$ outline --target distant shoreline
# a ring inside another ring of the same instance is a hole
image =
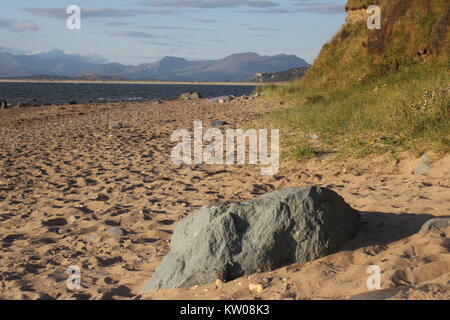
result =
[[[71,83],[94,84],[137,84],[160,85],[164,84],[169,85],[220,85],[222,86],[227,85],[234,86],[232,85],[241,86],[256,86],[263,85],[266,83],[248,82],[209,82],[191,81],[193,82],[185,81],[137,81],[129,80],[131,81],[123,80],[50,80],[28,79],[0,79],[0,82],[5,83],[5,82],[16,83]]]

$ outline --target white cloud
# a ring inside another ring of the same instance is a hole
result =
[[[34,31],[38,31],[39,29],[37,25],[32,21],[30,20],[26,20],[20,21],[7,18],[3,17],[0,17],[0,28],[5,28],[7,29],[11,32],[17,32]]]
[[[82,18],[116,18],[131,17],[141,15],[159,15],[176,13],[178,11],[170,10],[148,10],[126,9],[98,8],[82,8],[81,13]],[[65,19],[69,16],[66,12],[66,8],[53,8],[31,7],[21,9],[24,11],[38,16],[54,18]]]
[[[159,37],[154,35],[146,32],[136,31],[128,30],[130,31],[115,31],[107,33],[111,36],[118,37],[143,38],[161,38]]]
[[[322,14],[340,14],[345,13],[345,5],[336,1],[328,1],[314,2],[307,0],[303,0],[293,4],[298,7],[300,11],[304,12],[308,12]]]
[[[276,7],[279,5],[271,1],[261,0],[150,0],[140,2],[140,4],[148,6],[157,7],[167,7],[200,8],[229,8],[246,6],[247,7],[256,7],[261,8]]]

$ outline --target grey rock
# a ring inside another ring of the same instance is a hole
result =
[[[68,219],[70,223],[75,223],[79,218],[79,216],[75,216],[73,215],[68,218]]]
[[[179,222],[174,230],[171,249],[146,285],[143,291],[165,288],[188,287],[213,282],[219,272],[226,281],[245,275],[272,270],[289,263],[310,261],[335,252],[350,238],[356,235],[360,227],[360,214],[350,207],[338,194],[329,189],[317,187],[298,187],[268,193],[255,199],[239,203],[226,202],[204,207]]]
[[[235,97],[231,95],[229,96],[222,96],[209,99],[207,103],[210,104],[222,103],[232,101]]]
[[[116,238],[118,238],[122,237],[128,233],[122,228],[118,227],[114,227],[109,229],[106,232],[110,235]]]
[[[434,218],[429,220],[423,225],[419,231],[419,233],[425,233],[431,230],[442,230],[448,227],[450,227],[450,217],[445,217],[447,218]]]
[[[181,94],[180,98],[178,99],[184,100],[199,99],[202,97],[200,93],[196,91],[194,92],[189,92]]]
[[[219,127],[229,124],[225,121],[217,120],[212,120],[210,123],[210,127]]]
[[[122,122],[118,121],[115,121],[111,123],[109,127],[111,128],[109,129],[119,129],[124,127]]]
[[[417,174],[426,174],[432,167],[432,162],[430,158],[426,155],[424,155],[420,158],[420,162],[419,165],[415,168],[414,172]]]
[[[0,109],[7,109],[8,107],[7,101],[5,100],[0,100]]]
[[[202,98],[201,94],[198,92],[194,92],[190,94],[190,99],[198,99]]]
[[[308,139],[312,140],[316,140],[320,137],[316,134],[308,134],[310,135],[306,135],[305,138]]]

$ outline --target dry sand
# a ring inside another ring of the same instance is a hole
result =
[[[173,164],[169,158],[173,144],[169,139],[173,130],[183,128],[192,130],[193,120],[226,120],[233,127],[240,127],[245,121],[257,119],[280,105],[260,100],[239,101],[208,106],[205,100],[183,102],[166,102],[157,106],[151,102],[99,105],[46,107],[2,110],[0,117],[0,298],[5,299],[244,299],[345,299],[349,298],[450,299],[450,228],[444,231],[415,234],[428,218],[450,215],[449,155],[438,161],[425,176],[410,173],[419,160],[410,158],[395,161],[385,157],[369,160],[350,160],[340,165],[325,155],[299,164],[282,162],[280,172],[275,177],[263,177],[258,166],[214,166],[202,165],[182,166]],[[140,291],[169,249],[171,236],[176,222],[200,207],[216,201],[249,199],[272,190],[310,184],[329,187],[344,197],[348,203],[362,212],[364,224],[358,236],[348,242],[340,252],[312,262],[287,266],[270,272],[240,278],[224,284],[211,284],[187,289],[163,290],[140,295]],[[366,293],[367,267],[374,264],[382,269],[382,291]],[[82,289],[71,291],[66,288],[66,269],[72,265],[81,267]],[[122,121],[126,127],[119,130],[111,130],[108,125],[113,121]],[[249,284],[261,284],[264,289],[258,293],[249,291]],[[122,236],[107,231],[118,226],[127,232]]]

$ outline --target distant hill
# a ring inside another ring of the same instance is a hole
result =
[[[116,63],[100,63],[93,59],[74,54],[67,54],[60,50],[54,50],[44,53],[25,55],[15,55],[8,53],[0,53],[0,77],[28,77],[44,75],[60,77],[114,77],[133,80],[162,80],[185,81],[249,81],[257,72],[278,72],[294,68],[310,66],[306,61],[293,55],[282,54],[273,56],[261,56],[255,53],[242,53],[234,54],[219,60],[207,60],[191,61],[176,57],[165,57],[157,62],[140,64],[136,66]]]

